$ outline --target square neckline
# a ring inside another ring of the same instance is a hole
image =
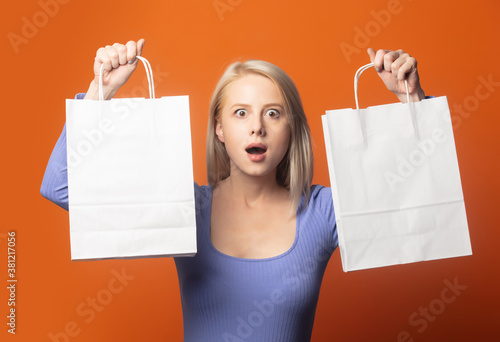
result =
[[[223,257],[237,261],[250,262],[257,262],[270,261],[284,257],[292,252],[295,248],[298,242],[300,232],[299,227],[299,211],[301,207],[303,200],[303,195],[296,211],[295,228],[295,235],[294,240],[292,244],[289,249],[282,253],[275,256],[264,258],[243,258],[234,256],[224,253],[220,251],[213,245],[211,237],[211,216],[213,197],[213,189],[211,185],[208,186],[210,193],[210,205],[208,206],[210,221],[209,219],[208,238],[210,249],[217,254]]]

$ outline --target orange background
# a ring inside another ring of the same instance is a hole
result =
[[[52,16],[40,14],[43,9],[37,0],[3,3],[1,48],[4,64],[2,72],[2,210],[0,232],[0,283],[7,283],[7,231],[17,231],[17,324],[15,337],[7,332],[8,292],[3,284],[0,291],[0,340],[5,341],[51,341],[48,334],[56,335],[68,329],[73,336],[58,341],[182,341],[182,321],[179,291],[173,260],[168,258],[71,262],[68,213],[41,197],[39,190],[46,164],[65,121],[65,100],[86,90],[93,76],[92,68],[95,52],[100,46],[145,37],[144,53],[156,71],[158,96],[189,94],[193,135],[195,180],[201,184],[206,184],[205,140],[209,99],[216,83],[225,67],[232,61],[250,58],[265,59],[280,66],[294,79],[301,93],[315,141],[315,183],[329,185],[320,116],[327,110],[353,107],[352,77],[358,67],[369,62],[365,47],[393,49],[403,48],[418,59],[422,87],[427,94],[448,97],[455,125],[455,137],[474,256],[343,273],[338,250],[333,255],[323,280],[312,341],[398,341],[398,335],[405,330],[414,341],[498,341],[500,316],[500,236],[497,220],[500,186],[498,115],[500,86],[476,95],[482,77],[500,81],[499,54],[500,6],[497,1],[458,1],[402,0],[350,1],[185,0],[181,1],[70,1],[48,10]],[[446,280],[453,283],[455,278],[465,289],[420,331],[409,319],[412,314],[433,305],[435,312]],[[386,90],[374,71],[368,71],[359,86],[362,106],[396,102],[396,98]],[[102,296],[115,272],[124,270],[132,279],[92,316],[78,311],[89,297]],[[144,94],[144,72],[141,66],[117,97]],[[24,18],[41,26],[15,50],[9,39],[13,34],[22,35]],[[342,43],[361,49],[346,58],[340,47]],[[381,25],[376,22],[374,13],[393,10]],[[226,3],[226,11],[219,16],[213,3]],[[369,36],[355,41],[356,27]],[[464,104],[470,109],[466,114],[457,110]]]

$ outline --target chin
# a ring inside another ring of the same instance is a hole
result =
[[[253,166],[255,167],[243,168],[237,168],[237,167],[233,170],[231,171],[231,175],[234,175],[243,174],[247,176],[256,177],[262,177],[271,176],[275,174],[276,168],[272,169],[267,168],[269,167],[265,167]]]

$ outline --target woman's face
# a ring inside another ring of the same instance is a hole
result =
[[[249,176],[261,176],[274,175],[278,165],[288,150],[290,137],[290,130],[283,100],[275,84],[265,76],[250,74],[240,78],[229,85],[222,101],[222,110],[216,125],[216,133],[220,141],[224,143],[231,162],[231,176],[240,171]]]

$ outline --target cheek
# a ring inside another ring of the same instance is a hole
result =
[[[287,125],[283,130],[283,139],[282,137],[283,144],[287,146],[287,150],[290,144],[291,136],[291,129],[289,125]]]
[[[280,135],[279,144],[281,147],[281,151],[283,156],[284,156],[290,147],[290,135],[291,137],[290,129],[287,127]]]

